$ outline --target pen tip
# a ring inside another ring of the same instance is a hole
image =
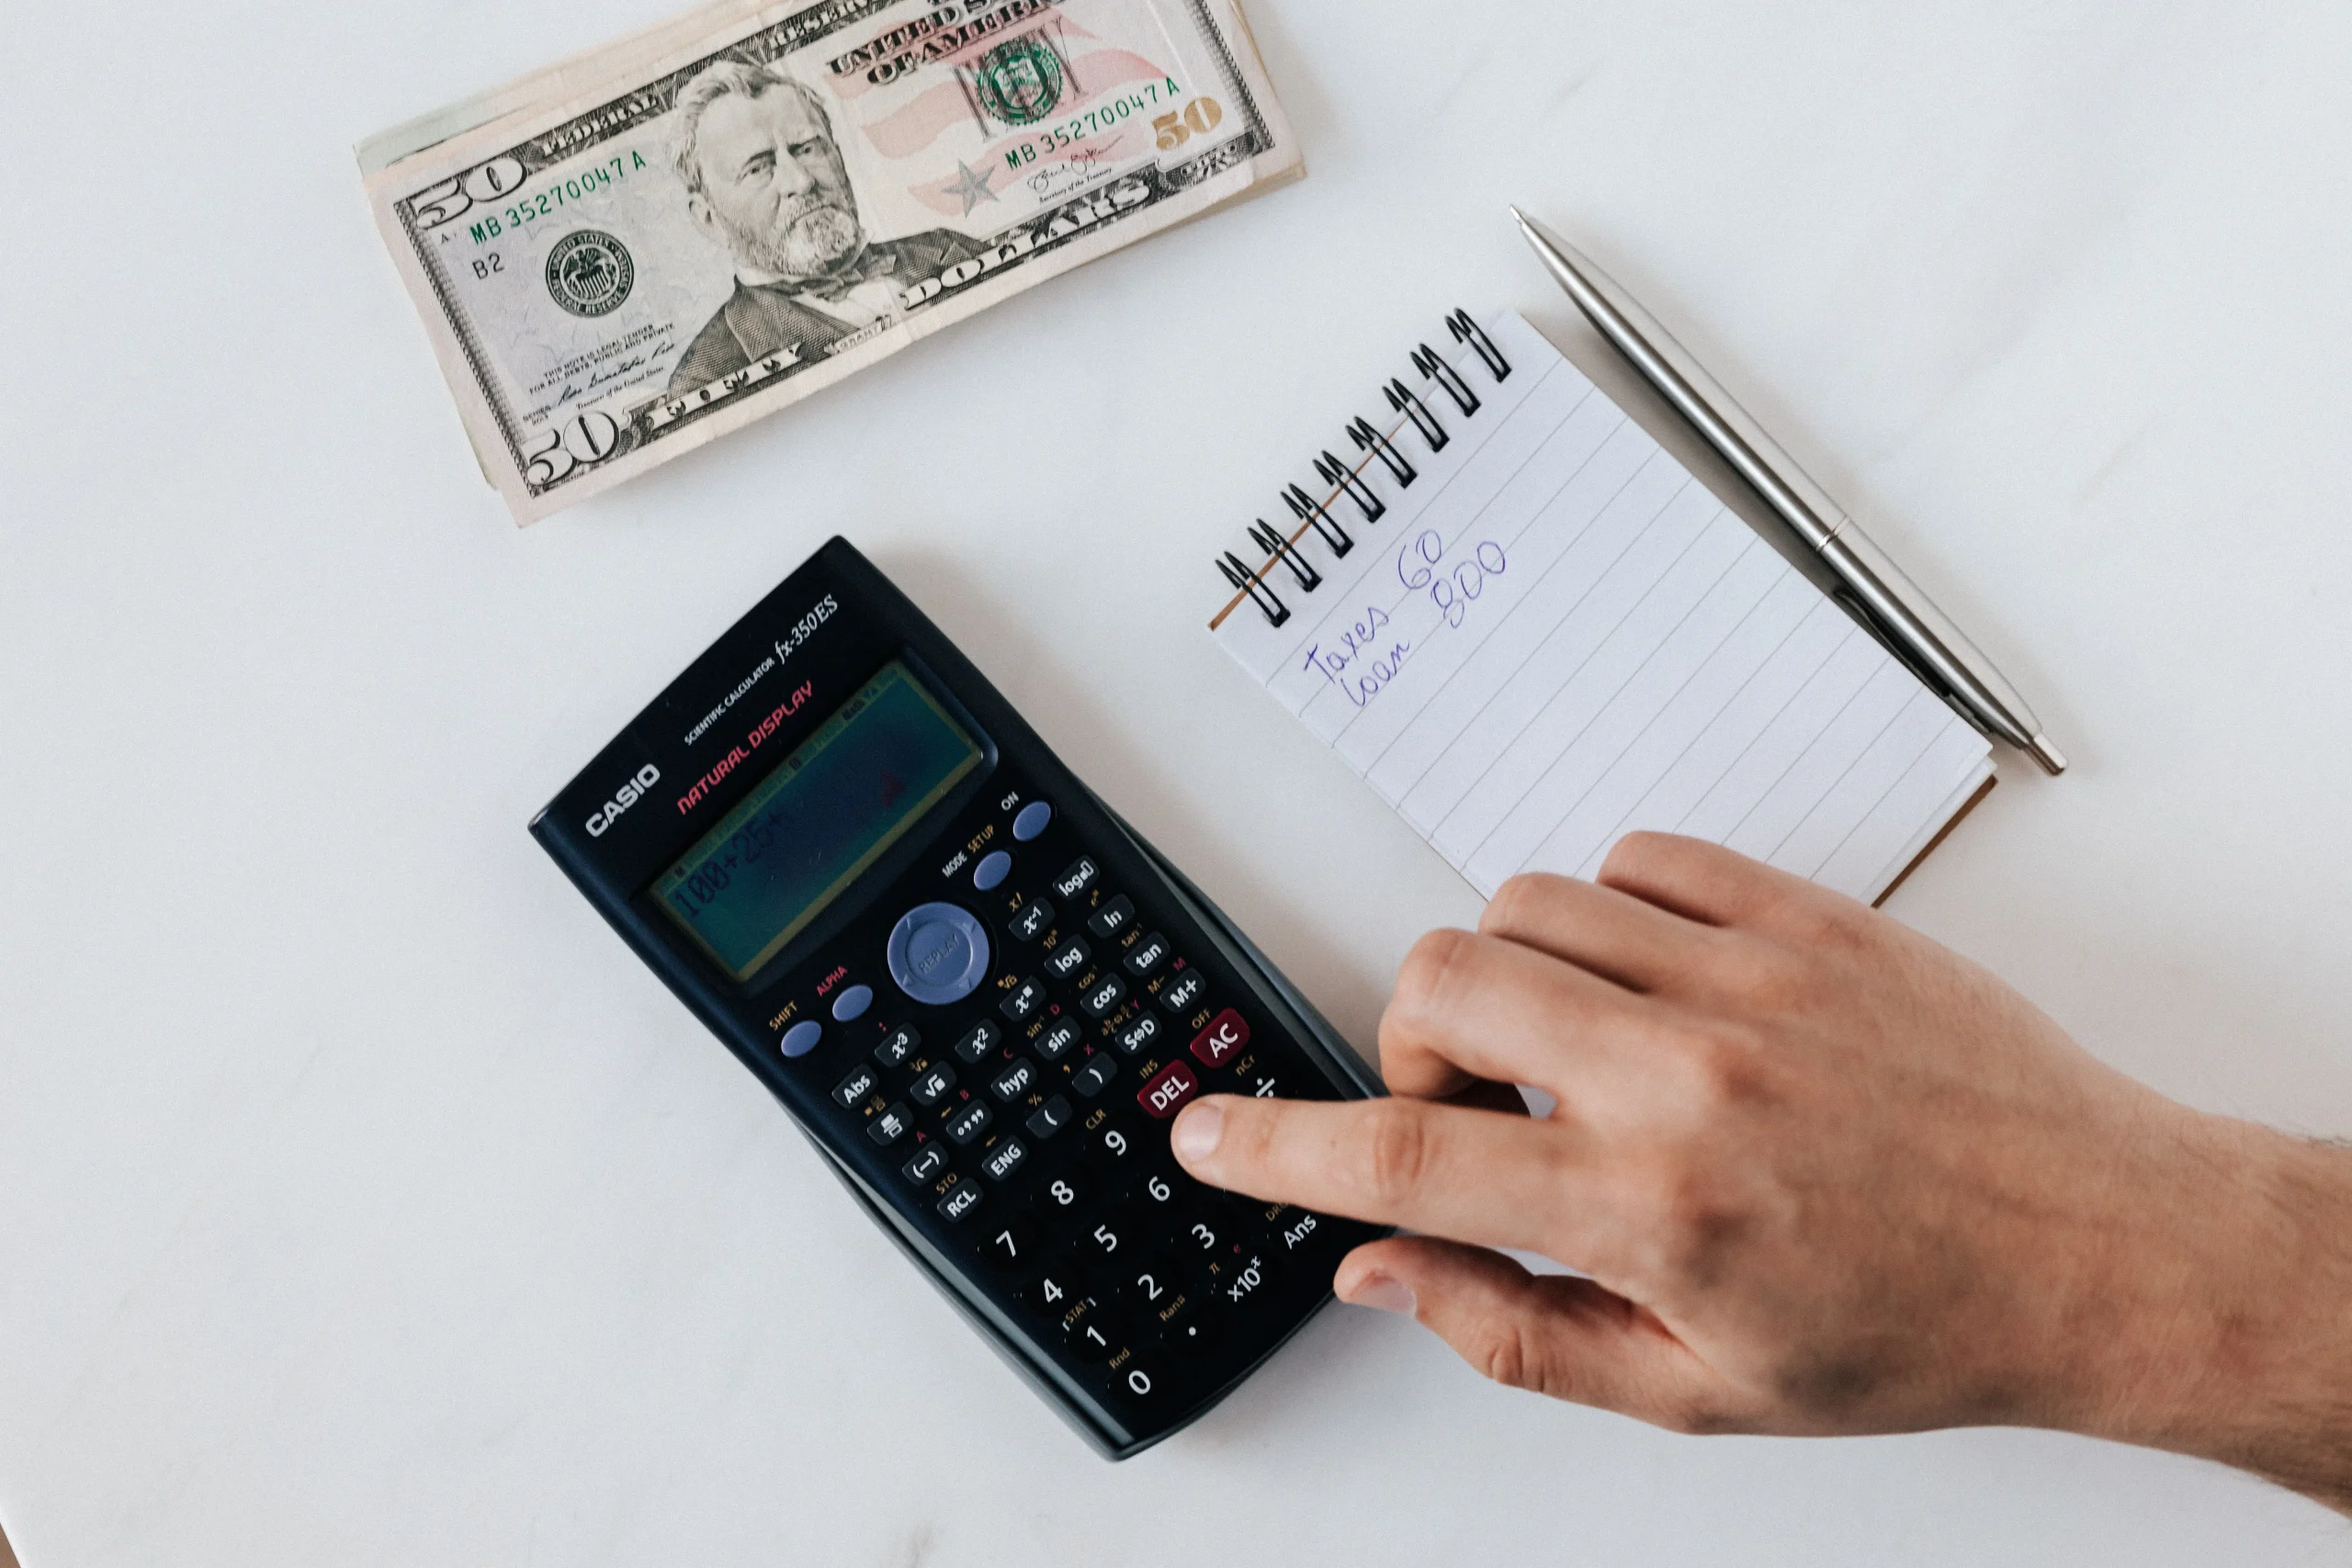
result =
[[[2028,754],[2052,778],[2064,773],[2068,765],[2064,757],[2042,736],[2035,735],[2027,750]]]

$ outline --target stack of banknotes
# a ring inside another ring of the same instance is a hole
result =
[[[1302,159],[1233,0],[838,0],[763,6],[720,0],[680,18],[373,139],[357,149],[373,211],[446,373],[485,475],[526,524],[847,377],[933,332],[1099,255],[1303,174]]]

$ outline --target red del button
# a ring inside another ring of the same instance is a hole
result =
[[[1152,1078],[1137,1095],[1138,1103],[1156,1120],[1170,1119],[1200,1089],[1199,1081],[1189,1066],[1180,1061],[1171,1064]]]
[[[1250,1032],[1246,1021],[1237,1010],[1228,1009],[1219,1014],[1191,1043],[1191,1052],[1203,1064],[1212,1068],[1221,1066],[1246,1047],[1250,1038]]]

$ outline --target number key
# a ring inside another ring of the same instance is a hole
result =
[[[1142,1258],[1121,1276],[1118,1288],[1121,1297],[1138,1312],[1154,1315],[1172,1300],[1182,1288],[1175,1265],[1164,1257],[1152,1256]]]
[[[982,1251],[990,1263],[1001,1269],[1012,1269],[1031,1265],[1035,1249],[1035,1232],[1026,1221],[1016,1215],[1006,1219],[997,1226],[983,1246]]]
[[[1059,1216],[1074,1213],[1084,1203],[1088,1186],[1082,1173],[1073,1169],[1064,1171],[1046,1183],[1037,1199],[1037,1205],[1047,1214]]]
[[[1135,1141],[1125,1130],[1114,1125],[1103,1127],[1091,1145],[1095,1158],[1106,1170],[1131,1170],[1138,1151]]]
[[[1114,1210],[1101,1217],[1078,1244],[1079,1254],[1091,1264],[1122,1267],[1136,1252],[1135,1239],[1138,1234],[1133,1214],[1125,1210]]]
[[[1180,1196],[1177,1179],[1161,1171],[1154,1171],[1148,1175],[1135,1193],[1135,1200],[1147,1213],[1162,1213],[1172,1212],[1171,1207]],[[1185,1186],[1194,1185],[1186,1180]]]
[[[1157,1367],[1146,1358],[1131,1357],[1115,1370],[1114,1385],[1120,1394],[1139,1404],[1149,1402],[1159,1393],[1160,1374]]]
[[[1082,1307],[1072,1312],[1066,1321],[1068,1342],[1074,1355],[1082,1361],[1094,1362],[1106,1359],[1124,1346],[1128,1337],[1127,1325],[1118,1315],[1090,1301]]]
[[[1065,1264],[1055,1264],[1047,1268],[1026,1288],[1020,1292],[1021,1298],[1039,1313],[1058,1321],[1086,1297],[1074,1271]]]

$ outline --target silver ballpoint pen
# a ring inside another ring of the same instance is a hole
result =
[[[1986,658],[1662,327],[1591,262],[1514,208],[1510,213],[1548,270],[1586,316],[1813,551],[1840,585],[1838,600],[1928,683],[1981,728],[2024,752],[2053,777],[2067,767],[2024,700]]]

